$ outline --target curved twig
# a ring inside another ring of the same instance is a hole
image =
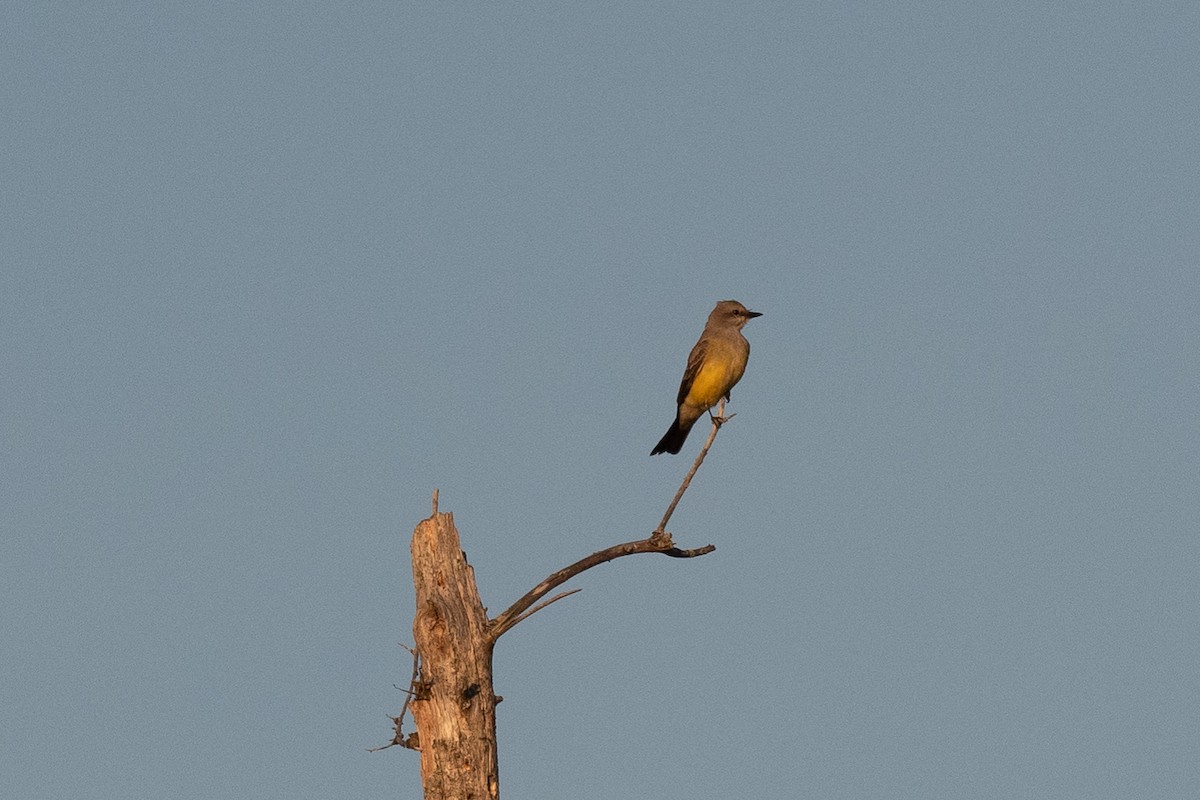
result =
[[[659,553],[678,558],[690,558],[706,554],[716,549],[713,545],[686,551],[675,546],[669,534],[656,534],[649,538],[615,545],[592,554],[552,574],[490,622],[487,637],[492,643],[532,612],[524,613],[553,589],[586,570],[603,563],[622,557],[640,553]]]

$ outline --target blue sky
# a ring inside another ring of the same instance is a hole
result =
[[[573,584],[585,590],[522,623],[497,646],[501,789],[506,797],[1173,798],[1200,797],[1200,494],[1200,322],[1199,11],[1192,3],[913,3],[899,4],[133,4],[23,4],[4,10],[0,290],[0,608],[3,795],[15,797],[419,797],[418,756],[396,748],[374,755],[403,699],[413,608],[407,542],[436,488],[456,520],[485,602],[496,614],[553,570],[595,550],[651,532],[701,442],[694,434],[680,457],[646,455],[667,427],[686,355],[715,300],[733,298],[764,314],[745,329],[754,351],[721,437],[669,526],[681,546],[717,545],[702,559],[630,558],[592,570]]]

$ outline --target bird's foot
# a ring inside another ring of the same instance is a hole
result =
[[[655,545],[663,547],[673,547],[674,545],[671,535],[664,530],[658,529],[653,532],[650,539]]]
[[[733,413],[726,415],[713,415],[710,409],[709,416],[714,425],[718,427],[718,428],[733,418],[737,414]]]

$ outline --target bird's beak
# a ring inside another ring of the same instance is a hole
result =
[[[756,312],[747,310],[746,314],[748,318],[753,318],[762,316],[762,312]]]

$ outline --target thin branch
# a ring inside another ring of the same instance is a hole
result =
[[[667,509],[659,525],[655,530],[655,536],[664,533],[668,522],[695,474],[706,457],[721,426],[736,415],[732,414],[727,417],[723,415],[725,403],[724,398],[719,403],[716,416],[710,416],[713,426],[708,438]]]
[[[413,669],[408,690],[403,690],[406,696],[399,715],[391,718],[394,724],[394,739],[386,745],[368,749],[368,752],[377,752],[398,745],[409,747],[409,743],[404,738],[402,732],[402,724],[410,703],[416,693],[415,687],[419,673],[419,652],[414,648],[410,648],[403,644],[399,644],[413,655]],[[436,504],[436,489],[434,499]]]
[[[419,676],[420,654],[416,648],[408,648],[406,645],[400,644],[413,655],[413,667],[408,690],[406,690],[406,697],[397,721],[397,735],[400,731],[400,726],[412,700],[416,693],[415,687]],[[435,504],[436,502],[436,490],[435,492]]]
[[[650,538],[619,544],[594,553],[552,574],[490,622],[487,636],[493,645],[498,638],[527,616],[526,611],[552,590],[586,570],[603,563],[622,557],[640,553],[659,553],[678,558],[690,558],[706,554],[716,549],[713,545],[691,550],[682,550],[676,547],[668,534],[656,534]]]
[[[559,594],[552,598],[541,603],[529,610],[525,612],[512,621],[511,627],[522,621],[538,611],[546,607],[559,600],[576,593],[582,591],[582,589],[577,588]]]

